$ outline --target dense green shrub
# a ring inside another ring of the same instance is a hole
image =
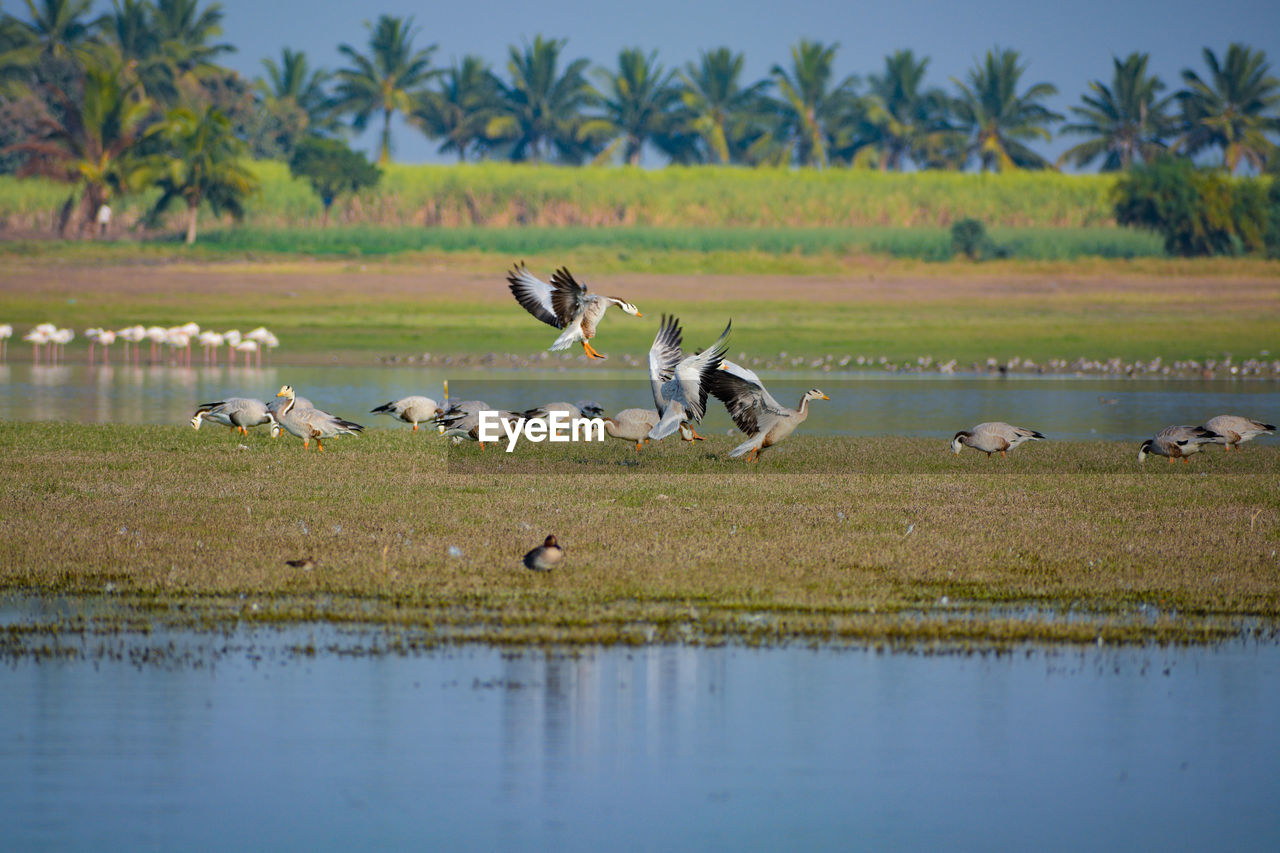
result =
[[[1115,189],[1115,213],[1117,223],[1156,231],[1164,237],[1166,252],[1182,256],[1232,254],[1263,249],[1267,223],[1267,202],[1262,186],[1253,180],[1234,181],[1219,171],[1200,169],[1186,159],[1163,158],[1149,165],[1138,167],[1117,182]]]

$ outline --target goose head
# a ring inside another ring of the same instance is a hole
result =
[[[614,299],[614,304],[618,306],[622,311],[630,315],[638,317],[643,317],[643,316],[636,306],[626,301]]]
[[[804,396],[804,400],[830,400],[829,396],[827,395],[819,389],[813,388],[806,392]]]
[[[1154,442],[1152,439],[1147,439],[1142,444],[1138,452],[1138,462],[1145,462],[1146,457],[1151,452]]]
[[[277,392],[276,397],[284,397],[290,400],[294,400],[296,395],[292,386],[286,384]]]
[[[956,433],[951,442],[951,448],[954,454],[960,454],[964,444],[962,439],[973,435],[968,431],[960,431]]]

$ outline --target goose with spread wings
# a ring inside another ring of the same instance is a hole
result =
[[[762,450],[782,441],[808,418],[808,401],[831,399],[819,389],[810,389],[802,397],[794,410],[781,404],[768,392],[754,372],[726,360],[710,378],[710,393],[724,403],[732,420],[749,439],[730,451],[730,458],[747,457],[747,461],[756,462]]]
[[[660,440],[680,430],[686,439],[700,438],[692,428],[705,414],[710,377],[717,372],[727,351],[731,322],[712,346],[696,354],[685,356],[682,350],[682,331],[677,317],[664,315],[649,354],[651,389],[661,418],[648,434],[648,439]]]
[[[591,347],[590,340],[596,335],[596,328],[610,306],[615,305],[628,314],[638,317],[643,316],[635,305],[617,298],[592,294],[563,267],[555,271],[549,284],[534,276],[522,262],[512,268],[507,277],[511,291],[519,303],[536,318],[563,331],[548,350],[561,351],[581,342],[585,354],[592,359],[607,358]]]

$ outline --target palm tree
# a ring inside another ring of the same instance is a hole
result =
[[[666,133],[672,128],[671,108],[679,101],[680,93],[670,85],[674,75],[657,62],[656,50],[646,55],[638,48],[628,48],[619,52],[617,73],[600,68],[598,74],[601,84],[595,93],[603,112],[601,117],[585,124],[580,132],[584,134],[596,133],[615,140],[600,156],[609,156],[621,143],[625,162],[634,166],[640,165],[644,144]]]
[[[314,132],[331,130],[334,124],[328,96],[324,86],[332,77],[331,73],[323,69],[311,70],[305,52],[292,50],[286,46],[282,50],[280,63],[270,58],[263,59],[262,63],[266,71],[266,79],[257,81],[258,88],[265,98],[278,102],[288,102],[302,110],[307,116],[307,131]]]
[[[947,123],[949,103],[945,94],[939,88],[924,89],[923,82],[930,61],[927,57],[917,60],[912,50],[899,50],[885,57],[883,74],[869,76],[869,94],[866,100],[868,121],[874,129],[874,146],[878,152],[878,164],[882,170],[901,170],[909,158],[921,165],[928,159],[927,152],[939,146],[943,136],[951,132]]]
[[[832,87],[833,62],[839,45],[835,43],[829,45],[803,39],[791,49],[792,67],[790,72],[775,64],[771,72],[782,96],[786,110],[787,132],[794,146],[799,164],[821,167],[827,165],[829,142],[840,112],[847,111],[858,79],[851,74]]]
[[[84,70],[82,92],[69,91],[50,83],[41,84],[42,93],[54,107],[40,120],[36,136],[9,148],[26,157],[16,173],[20,177],[39,175],[73,185],[72,192],[63,206],[59,220],[60,231],[66,231],[79,200],[81,209],[80,224],[91,223],[97,211],[114,194],[139,190],[148,176],[148,162],[140,146],[152,104],[138,92],[138,84],[117,67],[105,67],[90,63]]]
[[[154,5],[148,0],[114,0],[114,10],[105,17],[105,28],[110,41],[118,52],[121,62],[131,67],[148,96],[163,103],[173,103],[178,96],[175,80],[176,71],[164,48],[164,41],[156,22]]]
[[[362,54],[348,44],[340,44],[339,51],[351,61],[351,67],[339,70],[336,75],[338,81],[335,102],[336,112],[353,114],[353,128],[364,131],[373,115],[381,112],[382,122],[377,165],[384,165],[391,159],[391,118],[396,112],[409,115],[425,86],[436,73],[430,67],[430,58],[436,48],[434,44],[420,50],[413,49],[413,40],[418,31],[413,26],[413,18],[401,18],[384,14],[380,16],[375,25],[365,24],[370,31],[369,54]]]
[[[727,46],[701,52],[698,64],[688,63],[679,75],[682,83],[681,99],[689,128],[703,140],[709,160],[719,163],[742,162],[753,144],[758,143],[768,135],[763,122],[767,91],[772,81],[761,80],[745,86],[740,82],[745,61],[743,53],[733,53]]]
[[[544,160],[547,146],[554,146],[563,159],[574,160],[579,158],[587,147],[578,134],[583,121],[582,110],[592,102],[592,93],[583,76],[589,62],[581,57],[569,62],[562,74],[558,69],[561,54],[566,44],[565,40],[545,39],[539,34],[532,44],[526,43],[522,51],[511,45],[509,52],[508,71],[511,80],[502,83],[502,112],[489,123],[488,134],[510,140],[512,160]]]
[[[1077,167],[1082,167],[1102,156],[1102,171],[1128,170],[1135,162],[1150,162],[1168,147],[1164,140],[1174,133],[1174,122],[1167,112],[1173,97],[1158,97],[1166,85],[1156,76],[1147,74],[1148,54],[1135,52],[1122,60],[1113,57],[1113,76],[1110,86],[1095,80],[1089,84],[1090,93],[1082,96],[1083,106],[1071,106],[1070,110],[1080,121],[1062,126],[1060,133],[1093,137],[1063,152],[1058,162],[1073,161]]]
[[[978,158],[980,168],[1000,171],[1019,168],[1046,168],[1051,164],[1024,144],[1023,140],[1052,138],[1046,126],[1063,118],[1038,102],[1057,93],[1056,87],[1048,83],[1036,83],[1020,94],[1016,91],[1026,66],[1019,63],[1019,53],[1014,50],[1001,50],[997,48],[987,52],[983,61],[970,70],[968,84],[952,78],[959,91],[959,97],[954,104],[954,113],[959,125],[969,136],[968,154]]]
[[[465,161],[468,151],[484,143],[488,123],[498,112],[501,99],[499,82],[487,64],[478,56],[468,55],[445,71],[438,89],[423,92],[411,117],[429,138],[443,139],[439,152],[456,151],[460,162]]]
[[[15,42],[11,61],[21,61],[33,66],[39,57],[50,57],[60,60],[73,60],[82,64],[89,60],[103,22],[102,16],[90,17],[93,0],[25,0],[30,21],[17,21],[11,36]]]
[[[246,144],[235,136],[228,119],[216,108],[209,107],[198,113],[184,107],[168,111],[164,122],[150,130],[164,145],[163,162],[156,185],[163,191],[150,214],[153,223],[172,202],[181,199],[186,205],[186,244],[193,244],[196,240],[198,207],[203,202],[208,203],[216,216],[228,212],[238,219],[243,215],[243,199],[257,189],[257,181],[242,163],[246,153]]]
[[[1207,147],[1220,147],[1223,151],[1223,161],[1229,172],[1234,172],[1242,161],[1261,171],[1276,147],[1266,136],[1280,130],[1277,110],[1280,105],[1280,81],[1270,75],[1264,52],[1234,42],[1229,47],[1222,63],[1208,47],[1203,49],[1203,55],[1210,72],[1207,82],[1191,69],[1183,70],[1182,76],[1187,88],[1177,94],[1182,107],[1186,128],[1177,145],[1192,156]]]
[[[221,22],[224,14],[220,3],[210,3],[202,12],[199,8],[200,0],[155,0],[154,24],[170,61],[179,74],[197,73],[210,69],[219,55],[234,52],[235,47],[227,43],[210,44],[210,40],[222,34]]]

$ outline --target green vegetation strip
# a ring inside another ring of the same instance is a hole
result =
[[[625,444],[521,447],[515,454],[452,446],[433,435],[389,428],[331,442],[323,455],[256,432],[244,440],[212,428],[0,424],[0,591],[39,596],[107,596],[123,608],[119,625],[329,622],[372,624],[404,629],[413,645],[478,641],[516,644],[685,642],[918,644],[991,647],[1026,642],[1208,642],[1239,634],[1247,624],[1272,633],[1280,615],[1280,448],[1258,444],[1231,456],[1214,449],[1187,464],[1137,463],[1129,445],[1047,443],[1020,449],[1007,459],[951,455],[941,441],[795,437],[752,466],[724,458],[735,440],[722,436],[694,446],[669,441],[637,455]],[[566,567],[546,576],[525,571],[518,557],[553,531],[569,551]],[[16,653],[59,626],[9,630],[5,644]],[[285,560],[313,558],[313,568],[291,568]],[[96,629],[72,618],[67,631]]]

